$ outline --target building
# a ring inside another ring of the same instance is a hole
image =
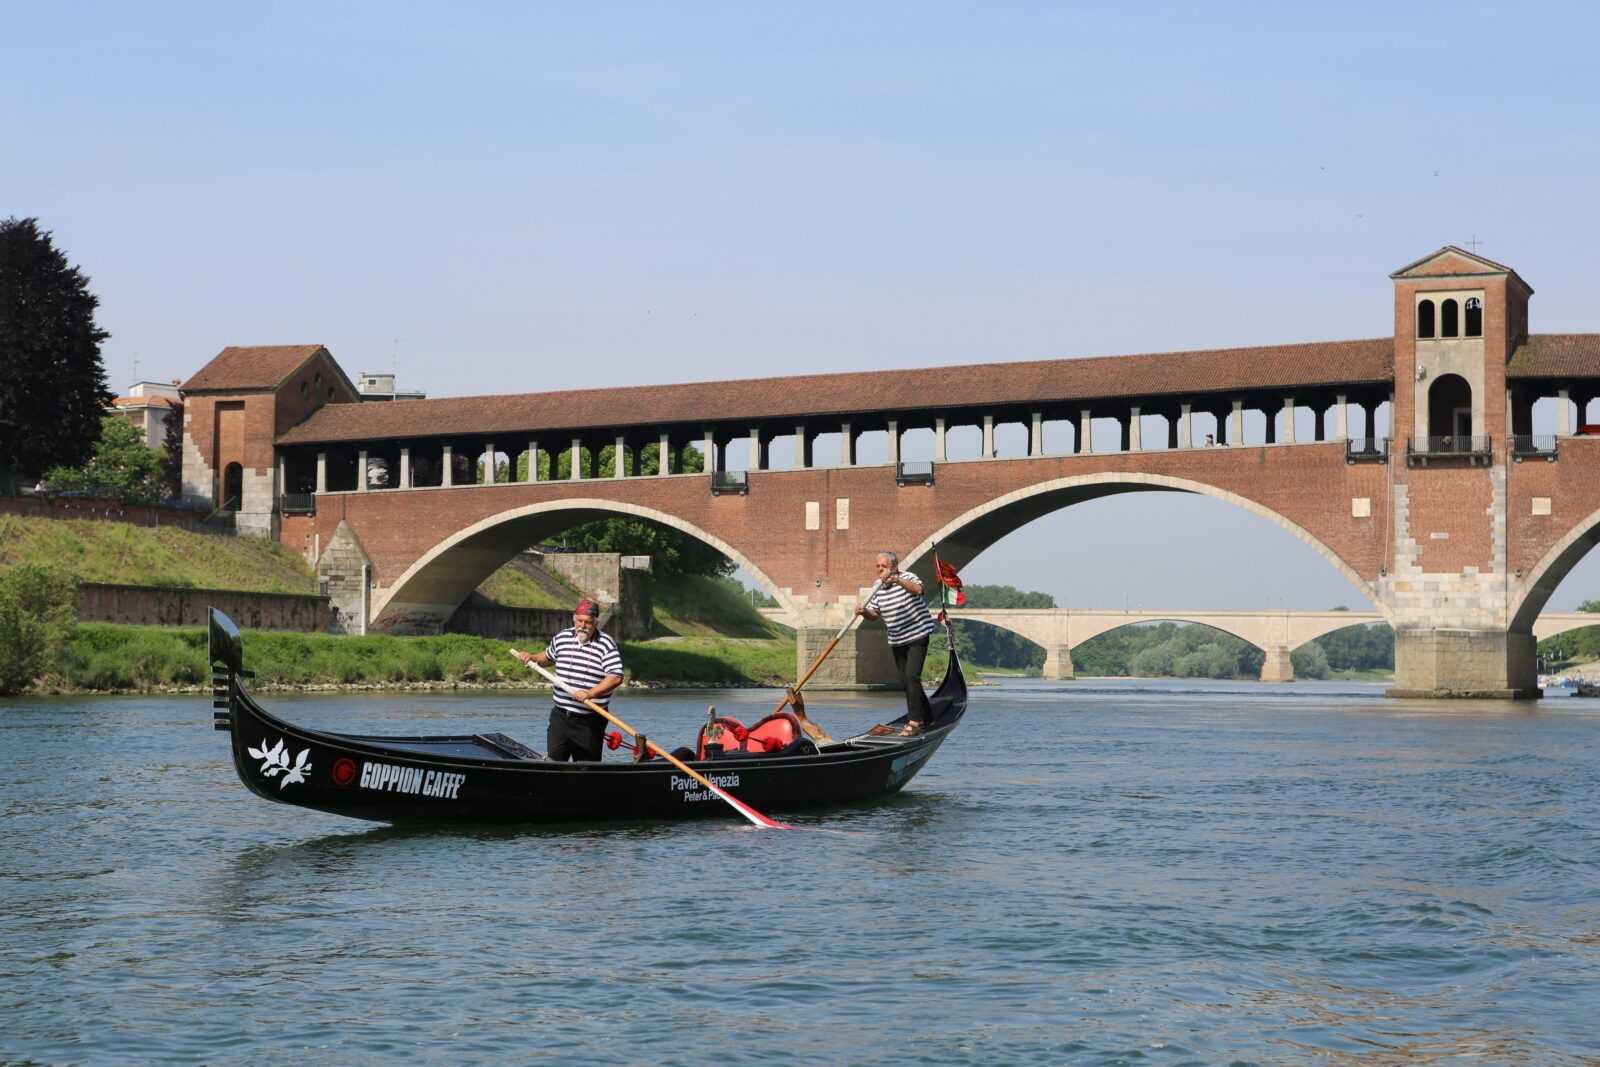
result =
[[[117,397],[108,410],[108,414],[114,414],[125,418],[141,431],[145,444],[158,450],[164,446],[166,431],[166,418],[171,411],[182,407],[179,379],[173,379],[168,383],[144,381],[135,382],[126,395]]]
[[[376,401],[421,400],[426,398],[426,394],[419,391],[399,391],[396,387],[396,375],[392,373],[368,372],[359,373],[357,387],[362,401]]]

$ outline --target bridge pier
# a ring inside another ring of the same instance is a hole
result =
[[[1265,655],[1260,675],[1260,682],[1293,682],[1295,678],[1290,648],[1286,646],[1272,646],[1264,649]]]
[[[838,645],[807,683],[806,689],[848,689],[898,687],[899,682],[882,623],[865,622],[842,637]],[[800,678],[834,638],[837,629],[803,627],[796,630],[796,678]]]
[[[1542,695],[1537,686],[1536,640],[1533,634],[1495,630],[1407,627],[1395,629],[1395,684],[1385,695],[1402,698],[1472,698],[1533,699]]]
[[[1042,670],[1042,677],[1051,680],[1075,680],[1075,669],[1068,646],[1062,645],[1047,646],[1047,654]]]

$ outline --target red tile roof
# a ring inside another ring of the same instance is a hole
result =
[[[317,352],[322,351],[323,346],[314,344],[275,346],[228,346],[179,388],[186,393],[215,390],[274,389]]]
[[[1567,378],[1600,378],[1600,334],[1550,334],[1531,336],[1515,350],[1507,368],[1507,377],[1514,379]]]
[[[277,439],[283,444],[455,435],[522,434],[577,428],[779,420],[869,412],[876,414],[1016,405],[1046,405],[1117,398],[1192,397],[1207,394],[1387,383],[1393,379],[1393,342],[1389,337],[1361,340],[1114,357],[1066,359],[696,383],[325,406]]]

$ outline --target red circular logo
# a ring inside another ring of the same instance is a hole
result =
[[[332,763],[331,776],[335,785],[342,786],[348,786],[355,780],[357,773],[357,766],[354,760],[349,758],[339,758]]]

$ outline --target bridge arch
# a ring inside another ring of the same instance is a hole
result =
[[[598,519],[624,517],[644,519],[678,530],[715,548],[756,578],[787,612],[794,613],[796,605],[749,557],[732,545],[701,528],[669,513],[631,503],[595,498],[570,498],[525,505],[491,515],[446,537],[415,560],[391,585],[374,591],[371,620],[381,627],[405,628],[414,620],[442,623],[483,580],[525,548],[574,525]]]
[[[1328,561],[1389,620],[1393,618],[1377,589],[1317,537],[1282,515],[1246,497],[1196,480],[1138,472],[1102,472],[1043,481],[1005,494],[973,508],[949,522],[905,555],[906,565],[931,580],[933,546],[939,546],[941,557],[961,568],[999,540],[1037,518],[1083,502],[1125,492],[1156,491],[1192,493],[1224,501],[1259,516],[1292,534]]]
[[[1565,578],[1600,540],[1600,510],[1596,510],[1580,521],[1546,553],[1524,580],[1510,610],[1511,620],[1510,631],[1520,633],[1528,633],[1551,597]]]

